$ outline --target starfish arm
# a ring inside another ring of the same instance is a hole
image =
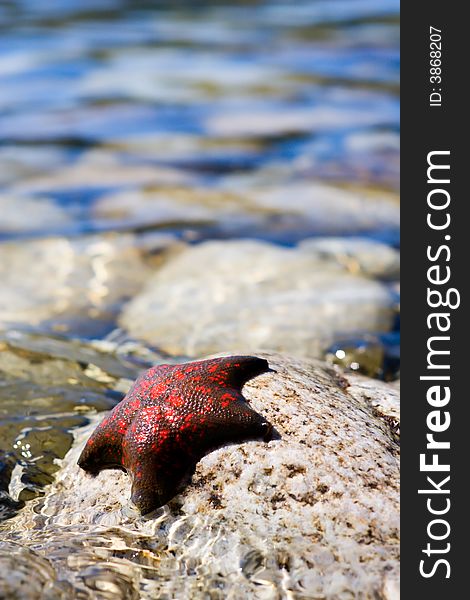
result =
[[[227,444],[257,439],[263,439],[267,442],[271,438],[272,426],[267,420],[252,409],[240,393],[232,389],[228,391],[223,389],[220,398],[216,398],[209,406],[206,402],[204,410],[178,412],[170,428],[161,430],[160,436],[166,436],[167,443],[164,447],[170,449],[165,451],[166,456],[161,463],[179,467],[185,459],[188,465],[192,462],[196,463],[203,456],[212,450]]]
[[[132,479],[132,501],[144,515],[163,505],[175,496],[185,475],[189,473],[195,462],[192,453],[188,453],[185,447],[181,446],[178,431],[157,413],[149,409],[145,409],[133,422],[123,441],[123,463]]]
[[[196,422],[192,427],[198,427],[201,431],[200,435],[205,441],[208,449],[230,443],[234,443],[252,439],[263,439],[267,441],[271,438],[272,426],[266,419],[251,408],[244,397],[238,392],[231,390],[221,395],[221,404],[209,413],[199,419],[200,424]]]
[[[206,360],[199,363],[207,375],[208,381],[224,387],[231,388],[241,391],[245,383],[251,379],[263,373],[271,371],[267,360],[252,356],[231,356]]]
[[[171,469],[164,468],[152,451],[147,451],[142,453],[138,462],[133,463],[129,469],[129,472],[132,478],[131,497],[132,502],[140,510],[141,514],[146,514],[164,505],[177,494],[187,470],[175,468]]]
[[[122,444],[123,438],[132,420],[140,409],[141,403],[138,390],[139,378],[136,383],[121,402],[114,407],[107,417],[105,417],[89,439],[85,447],[80,456],[78,463],[84,470],[94,473],[106,468],[117,467],[122,469]]]
[[[122,469],[122,441],[123,435],[116,429],[112,414],[105,418],[95,430],[88,440],[78,460],[78,465],[86,471],[95,474],[103,469],[116,467]]]

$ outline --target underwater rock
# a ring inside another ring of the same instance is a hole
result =
[[[199,227],[209,227],[223,237],[263,237],[267,239],[280,239],[289,242],[312,235],[334,235],[374,233],[386,231],[397,232],[399,225],[399,205],[395,194],[361,189],[346,189],[310,181],[290,182],[287,174],[274,173],[273,177],[281,178],[273,185],[270,174],[262,171],[247,175],[229,175],[217,186],[152,183],[129,189],[119,189],[100,195],[93,204],[91,217],[96,225],[111,227],[158,227],[180,225]],[[349,251],[367,258],[371,254],[366,240],[349,243]],[[396,251],[393,258],[382,249],[380,255],[383,261],[396,261]],[[341,251],[330,246],[325,251],[334,252]]]
[[[51,169],[56,169],[63,166],[66,161],[66,156],[60,148],[51,146],[47,147],[43,145],[39,147],[33,146],[12,145],[4,144],[0,149],[0,184],[3,186],[8,184],[26,180],[30,177],[36,177]]]
[[[338,340],[325,352],[325,357],[328,361],[339,365],[343,368],[352,370],[370,377],[374,377],[390,381],[399,378],[400,360],[400,334],[398,330],[378,336],[368,335],[360,336],[346,340]]]
[[[316,234],[338,235],[351,234],[359,235],[364,232],[369,232],[385,230],[391,231],[398,230],[400,221],[399,199],[397,195],[389,192],[377,191],[361,188],[344,188],[308,180],[292,181],[273,180],[272,171],[267,170],[264,178],[258,173],[252,180],[246,179],[246,193],[257,208],[271,211],[275,210],[310,223]],[[244,191],[242,178],[233,177],[232,182],[227,181],[227,186],[238,185],[240,192]]]
[[[108,226],[147,227],[151,224],[155,226],[166,226],[178,224],[198,226],[230,223],[231,227],[237,226],[241,228],[244,224],[254,222],[266,213],[251,206],[243,197],[233,193],[201,188],[164,185],[149,185],[138,189],[126,190],[104,195],[97,200],[93,209],[94,221]]]
[[[338,237],[329,238],[313,238],[302,241],[299,245],[302,249],[335,261],[344,266],[345,269],[354,274],[358,274],[373,278],[378,278],[390,280],[399,279],[400,269],[400,256],[398,251],[388,245],[379,242],[357,237],[344,238]]]
[[[384,102],[378,111],[378,102],[376,97],[376,106],[372,102],[372,98],[368,98],[359,109],[342,106],[331,106],[300,108],[291,107],[287,110],[283,107],[268,106],[263,109],[259,106],[249,110],[228,110],[210,115],[205,124],[209,134],[221,137],[237,136],[250,138],[264,136],[270,137],[311,132],[315,133],[346,128],[352,123],[357,127],[370,128],[390,123],[395,117],[396,107],[390,102]]]
[[[350,389],[348,376],[322,362],[267,354],[263,356],[278,373],[259,376],[245,385],[243,392],[253,408],[266,416],[281,436],[269,442],[255,441],[223,447],[200,460],[190,486],[151,518],[142,518],[129,506],[130,488],[127,475],[119,471],[104,471],[94,479],[84,473],[76,464],[84,443],[98,419],[83,429],[44,498],[31,501],[18,516],[3,523],[1,534],[7,543],[14,541],[18,548],[15,553],[16,571],[21,571],[33,552],[41,563],[41,580],[24,593],[24,600],[40,599],[39,582],[44,590],[66,582],[80,598],[212,598],[219,600],[232,596],[271,599],[294,597],[354,598],[398,600],[399,516],[399,447],[388,415],[397,410],[397,390],[388,384],[352,375]],[[11,574],[12,565],[7,565],[7,588],[12,595],[25,588]]]
[[[82,336],[92,333],[96,336],[100,323],[105,327],[112,323],[121,304],[139,291],[150,272],[136,243],[136,236],[109,234],[70,239],[58,237],[0,244],[0,279],[2,283],[0,291],[0,329],[14,325],[41,326],[42,330],[63,331],[78,331]]]
[[[391,292],[381,283],[348,273],[338,262],[300,248],[285,248],[259,241],[205,242],[184,250],[166,262],[149,280],[143,291],[125,306],[119,320],[120,325],[136,337],[151,342],[169,353],[195,356],[232,349],[244,353],[267,349],[307,356],[318,356],[339,336],[359,331],[388,331],[393,321],[393,301]]]
[[[70,165],[64,166],[46,171],[16,182],[11,188],[12,193],[29,194],[60,193],[86,190],[91,189],[114,189],[119,186],[132,187],[144,185],[174,185],[186,183],[192,179],[182,171],[166,167],[127,164],[113,151],[102,149],[93,149],[82,154],[79,160]]]
[[[0,195],[0,212],[1,216],[0,225],[0,234],[9,234],[27,232],[36,232],[46,228],[49,230],[59,230],[70,225],[71,219],[63,209],[47,197],[37,198],[32,198],[27,196],[13,195]],[[24,218],[27,213],[27,219]]]

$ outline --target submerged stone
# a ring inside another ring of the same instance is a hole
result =
[[[62,228],[67,228],[71,223],[71,219],[67,212],[51,200],[46,197],[32,198],[27,196],[15,195],[0,195],[0,235],[4,234],[27,233],[40,231],[44,229],[51,230],[59,230]]]
[[[251,353],[261,349],[277,350],[305,356],[319,356],[337,337],[359,331],[388,331],[393,321],[393,297],[382,283],[348,273],[337,261],[297,248],[284,248],[267,243],[254,241],[226,241],[222,242],[208,242],[183,250],[165,263],[149,280],[143,291],[124,307],[119,322],[133,336],[151,342],[169,353],[196,356],[224,350],[229,347]]]
[[[358,237],[332,237],[328,238],[314,238],[305,240],[299,245],[302,249],[337,262],[350,272],[368,277],[392,280],[398,279],[400,271],[400,256],[398,251],[387,245],[379,242]]]
[[[329,361],[371,377],[377,377],[388,381],[396,378],[399,372],[400,364],[400,332],[392,332],[381,336],[366,335],[348,340],[338,340],[332,347],[327,350],[326,357]]]
[[[229,223],[233,227],[235,223],[240,227],[245,223],[251,222],[264,213],[251,206],[243,197],[233,193],[201,188],[191,187],[155,185],[104,195],[97,200],[93,209],[93,217],[95,222],[110,226],[156,226],[182,224],[187,225],[208,225]]]
[[[43,330],[76,332],[83,336],[111,326],[121,304],[140,290],[150,271],[143,258],[142,253],[136,245],[136,236],[110,234],[69,239],[58,237],[0,244],[0,277],[2,284],[0,291],[0,329],[22,324],[35,327],[40,326]]]
[[[275,210],[282,214],[307,220],[317,234],[340,235],[398,229],[400,216],[398,199],[396,195],[379,191],[375,192],[358,189],[347,189],[308,180],[294,181],[285,180],[273,184],[261,178],[257,181],[247,181],[247,193],[255,205],[266,210]],[[265,174],[269,177],[269,171]]]
[[[88,188],[111,189],[118,187],[128,187],[163,184],[174,185],[188,182],[191,178],[183,172],[175,169],[139,164],[130,164],[123,160],[119,154],[109,150],[98,148],[84,153],[76,162],[66,166],[61,165],[59,169],[41,173],[18,182],[11,187],[12,193],[29,194],[58,193],[71,192]]]

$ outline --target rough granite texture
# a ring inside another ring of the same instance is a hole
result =
[[[347,377],[320,362],[265,354],[277,374],[267,373],[247,383],[243,392],[253,408],[270,420],[281,436],[268,444],[256,441],[224,447],[204,457],[198,465],[192,484],[151,519],[141,519],[129,504],[130,486],[125,473],[107,470],[92,479],[75,465],[84,442],[98,421],[83,429],[44,499],[32,500],[18,516],[3,524],[5,545],[0,553],[0,596],[25,600],[40,598],[159,599],[185,598],[222,600],[243,598],[270,599],[398,599],[399,520],[399,450],[396,435],[387,415],[397,416],[396,388],[353,375],[353,388],[348,388]],[[10,491],[14,497],[21,479],[17,477]]]
[[[335,258],[310,249],[284,248],[260,241],[246,240],[242,241],[212,241],[188,248],[167,261],[149,280],[142,292],[124,307],[119,322],[131,335],[149,342],[172,354],[195,356],[223,351],[227,346],[246,354],[268,349],[297,355],[318,357],[337,337],[347,336],[359,331],[388,331],[392,325],[394,300],[389,289],[381,283],[349,272],[347,267]]]

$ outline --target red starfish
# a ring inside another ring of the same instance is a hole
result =
[[[268,441],[273,427],[250,407],[241,393],[242,386],[250,379],[262,373],[271,371],[266,360],[250,356],[236,356],[175,365],[160,365],[150,369],[140,376],[128,394],[99,425],[88,440],[78,461],[79,467],[94,474],[105,468],[119,468],[129,472],[132,478],[132,500],[144,515],[163,505],[174,496],[187,476],[193,472],[197,461],[210,451],[224,444],[261,437]]]

